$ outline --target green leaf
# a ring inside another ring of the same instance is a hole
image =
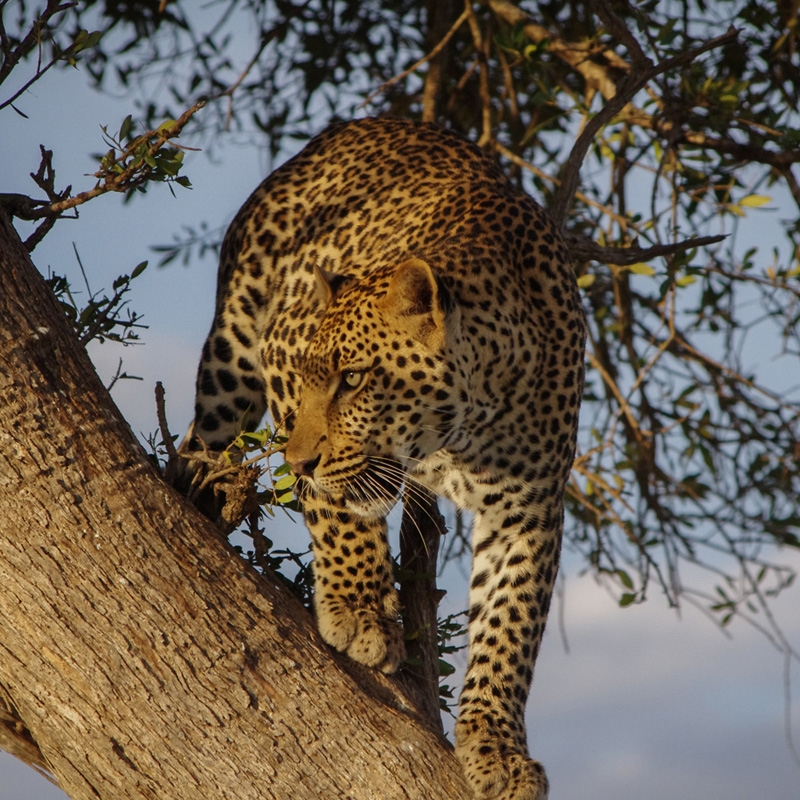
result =
[[[131,280],[139,276],[146,268],[149,262],[145,260],[145,261],[141,262],[135,267],[130,276]]]
[[[621,597],[619,601],[620,607],[626,607],[632,604],[636,600],[636,595],[631,593],[624,593]]]
[[[127,138],[132,126],[132,115],[128,115],[123,121],[120,130],[119,135],[120,141]]]
[[[276,494],[276,500],[279,505],[287,505],[291,504],[294,500],[294,494],[291,490],[280,494]]]
[[[275,483],[274,487],[277,492],[281,492],[294,486],[296,482],[296,478],[292,473],[281,478]]]
[[[83,44],[84,49],[95,48],[100,41],[103,35],[103,31],[94,31],[88,34],[85,38],[84,45]]]
[[[629,589],[633,589],[634,585],[632,580],[628,574],[624,570],[618,569],[616,573],[621,582],[625,587]]]
[[[443,660],[439,658],[439,677],[447,677],[455,672],[455,667]]]
[[[247,445],[264,447],[267,443],[268,438],[265,431],[261,430],[251,432],[247,431],[240,433],[238,439],[242,445]]]

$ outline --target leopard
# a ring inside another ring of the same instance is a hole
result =
[[[544,800],[549,792],[546,772],[528,753],[525,709],[558,570],[564,522],[564,497],[576,451],[579,411],[584,382],[585,315],[569,255],[559,230],[540,205],[508,178],[491,154],[455,132],[428,123],[388,118],[367,118],[331,125],[259,185],[232,221],[221,246],[215,313],[198,368],[195,417],[188,437],[214,450],[224,449],[243,428],[252,429],[268,411],[275,427],[287,435],[284,457],[293,472],[313,551],[314,614],[324,642],[360,663],[391,674],[406,657],[386,517],[404,491],[416,487],[443,496],[472,517],[467,663],[455,729],[455,751],[476,799]]]

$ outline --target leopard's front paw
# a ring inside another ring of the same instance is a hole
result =
[[[337,650],[344,652],[354,660],[387,673],[393,673],[405,656],[402,626],[395,618],[388,617],[371,608],[351,609],[342,601],[324,598],[316,602],[317,621],[320,632],[324,640]]]
[[[466,778],[478,800],[547,800],[549,785],[544,769],[540,763],[529,758],[527,754],[511,751],[506,743],[491,733],[486,725],[479,722],[459,719],[456,725],[456,753],[462,765]]]
[[[357,614],[357,633],[346,649],[347,654],[356,661],[387,673],[394,673],[405,658],[405,649],[402,626],[398,621],[385,618],[370,610],[360,610]]]

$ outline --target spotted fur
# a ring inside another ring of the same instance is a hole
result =
[[[538,205],[510,184],[490,158],[464,139],[432,126],[405,121],[371,119],[332,126],[258,187],[229,228],[222,248],[216,314],[199,367],[195,432],[215,449],[230,442],[246,410],[255,424],[268,408],[275,423],[291,432],[285,456],[305,485],[304,514],[314,545],[317,622],[325,641],[361,662],[391,673],[405,656],[384,520],[404,484],[426,486],[474,514],[468,662],[456,731],[456,750],[477,798],[540,800],[548,794],[544,770],[527,752],[524,711],[558,566],[563,520],[563,495],[573,459],[583,379],[584,317],[569,260],[558,232]]]

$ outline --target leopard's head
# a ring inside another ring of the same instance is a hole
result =
[[[306,487],[345,499],[350,509],[366,517],[384,516],[398,498],[407,471],[447,443],[457,428],[467,386],[458,371],[452,345],[460,336],[460,316],[450,291],[427,263],[415,257],[390,270],[378,271],[362,282],[317,271],[318,292],[326,307],[325,314],[305,353],[302,372],[302,394],[284,456]]]

